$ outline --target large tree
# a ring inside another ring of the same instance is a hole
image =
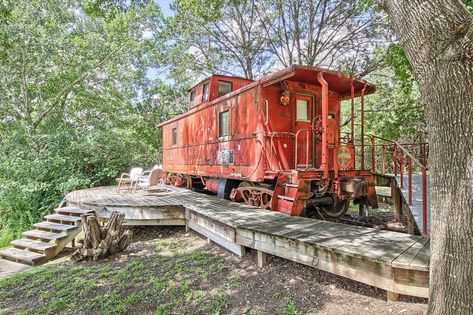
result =
[[[371,5],[361,0],[276,0],[274,1],[260,1],[257,7],[258,11],[257,17],[265,31],[264,35],[267,39],[268,45],[267,49],[276,57],[280,64],[284,66],[295,64],[330,67],[336,66],[340,61],[348,59],[359,62],[367,58],[383,36],[380,32],[382,21],[381,15],[375,13]]]
[[[412,65],[426,109],[426,117],[429,133],[431,184],[431,246],[432,252],[431,261],[429,313],[434,314],[473,314],[472,290],[473,268],[473,89],[473,16],[461,0],[385,0],[379,2],[391,19],[395,31]]]
[[[257,19],[257,1],[249,0],[207,1],[203,0],[174,0],[172,6],[175,14],[168,19],[168,37],[170,50],[168,58],[178,73],[182,71],[192,71],[183,74],[190,76],[195,73],[209,74],[217,72],[232,75],[239,75],[252,79],[266,70],[268,65],[268,54],[266,50],[266,42],[261,25]]]

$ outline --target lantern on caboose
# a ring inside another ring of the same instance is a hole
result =
[[[281,95],[280,100],[281,105],[287,106],[289,104],[290,100],[290,92],[286,90],[284,91],[283,91]]]

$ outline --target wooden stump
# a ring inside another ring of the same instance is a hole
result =
[[[110,219],[104,227],[101,227],[96,217],[95,213],[86,214],[81,216],[83,230],[84,232],[84,241],[83,246],[76,251],[70,258],[74,261],[80,261],[89,259],[96,260],[112,255],[125,249],[131,244],[132,240],[133,232],[130,230],[123,231],[121,228],[126,214],[119,213],[115,211],[111,215]]]

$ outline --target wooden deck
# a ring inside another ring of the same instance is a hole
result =
[[[272,211],[264,210],[202,194],[182,189],[167,187],[170,191],[152,195],[142,192],[117,194],[115,187],[101,187],[73,192],[66,196],[66,200],[69,205],[95,210],[99,216],[106,218],[114,211],[125,212],[127,224],[174,225],[185,225],[240,256],[245,254],[246,247],[258,250],[258,264],[264,264],[266,254],[272,254],[383,289],[388,291],[388,297],[392,298],[399,294],[428,297],[430,246],[429,239],[424,237],[299,217],[291,217]]]

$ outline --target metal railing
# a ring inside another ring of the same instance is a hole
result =
[[[371,135],[371,166],[373,174],[377,172],[377,165],[376,161],[377,155],[377,148],[381,147],[381,159],[382,169],[381,174],[386,175],[386,151],[392,148],[393,154],[393,162],[394,174],[397,178],[399,166],[400,182],[400,189],[404,188],[405,165],[407,161],[408,193],[408,204],[412,207],[412,184],[413,164],[421,172],[422,180],[421,188],[422,192],[422,232],[425,236],[428,232],[427,227],[427,165],[428,143],[424,142],[418,143],[400,143],[380,137]],[[420,158],[415,157],[412,152],[415,147],[420,148]],[[381,139],[382,143],[377,144],[376,141]],[[409,147],[410,151],[406,148]]]

